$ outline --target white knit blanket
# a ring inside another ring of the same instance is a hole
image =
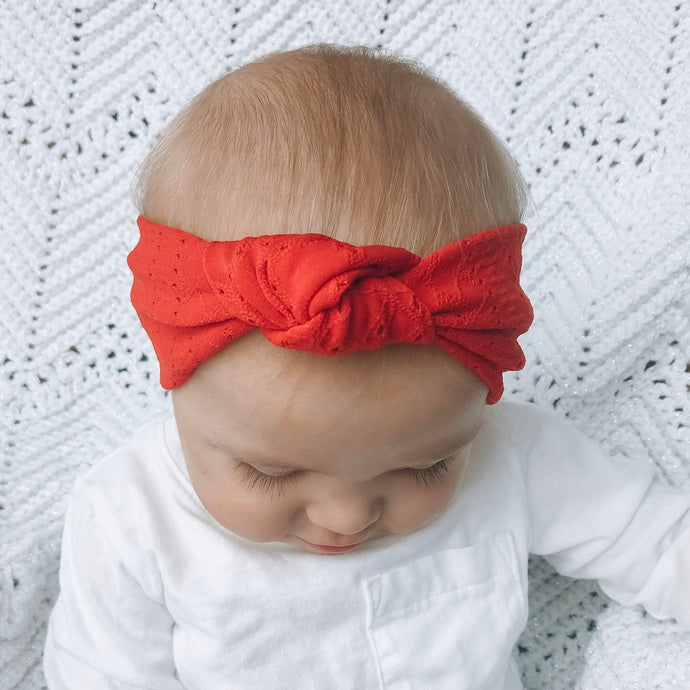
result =
[[[537,321],[522,341],[529,362],[523,372],[508,377],[507,391],[565,416],[612,452],[641,456],[657,466],[663,481],[690,488],[690,340],[689,67],[690,3],[680,0],[225,0],[5,0],[0,3],[0,285],[0,445],[0,690],[43,688],[40,662],[47,616],[56,595],[60,540],[66,497],[75,479],[141,424],[168,408],[168,399],[157,385],[157,361],[128,301],[130,277],[124,258],[138,237],[129,192],[134,171],[157,134],[184,102],[215,77],[259,54],[318,41],[381,45],[421,61],[477,108],[508,143],[529,181],[534,202],[525,249],[524,287],[534,302]],[[683,689],[690,666],[690,634],[609,601],[596,584],[559,577],[543,560],[531,563],[530,620],[518,648],[524,685],[533,689]]]

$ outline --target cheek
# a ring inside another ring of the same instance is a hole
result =
[[[462,477],[462,473],[447,477],[444,481],[436,483],[426,487],[416,485],[413,481],[401,489],[399,494],[391,504],[387,518],[387,529],[394,534],[407,534],[426,526],[445,513],[456,493]]]
[[[237,479],[232,477],[203,474],[195,476],[190,472],[193,486],[206,511],[221,525],[230,532],[252,541],[263,542],[280,540],[290,531],[295,510],[289,502],[280,498],[273,499],[238,484]]]

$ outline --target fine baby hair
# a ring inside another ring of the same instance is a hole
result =
[[[230,240],[252,235],[319,233],[356,245],[382,244],[402,247],[421,256],[480,230],[521,222],[526,199],[526,186],[512,157],[479,116],[452,91],[412,61],[371,48],[318,44],[287,52],[269,54],[218,79],[191,101],[166,129],[142,167],[135,190],[135,201],[140,213],[152,222],[183,229],[206,240]]]

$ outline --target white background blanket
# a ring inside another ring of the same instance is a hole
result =
[[[124,258],[138,238],[129,194],[134,171],[158,133],[187,99],[220,74],[264,52],[320,41],[383,46],[420,60],[478,109],[508,143],[531,186],[533,201],[525,250],[524,287],[535,305],[536,324],[521,340],[529,361],[524,371],[507,377],[507,391],[565,416],[612,452],[640,456],[655,464],[663,481],[690,489],[690,346],[689,59],[690,4],[684,0],[177,0],[4,0],[0,5],[0,405],[0,690],[43,688],[40,660],[47,616],[56,595],[60,539],[66,496],[76,478],[142,423],[168,409],[151,348],[127,299],[131,279]],[[562,579],[542,560],[531,563],[530,621],[517,650],[527,689],[683,689],[690,664],[690,634],[609,601],[595,583]]]

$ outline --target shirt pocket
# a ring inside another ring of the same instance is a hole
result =
[[[526,608],[514,541],[511,533],[503,533],[468,547],[444,550],[402,565],[366,580],[364,584],[368,608],[368,631],[378,666],[382,686],[388,690],[417,690],[424,687],[439,690],[495,690],[502,687],[511,661],[513,647],[526,621]]]

